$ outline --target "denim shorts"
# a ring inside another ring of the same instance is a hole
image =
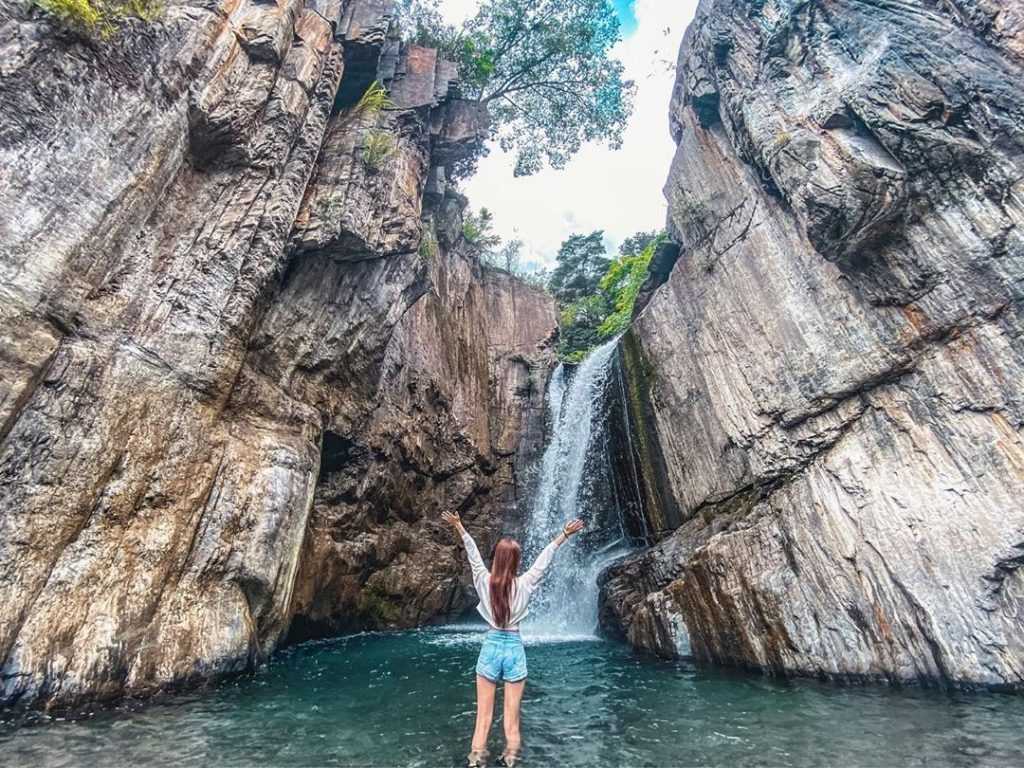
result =
[[[519,632],[490,630],[486,636],[481,649],[476,668],[476,673],[494,683],[505,682],[517,682],[527,678],[527,668],[525,650]]]

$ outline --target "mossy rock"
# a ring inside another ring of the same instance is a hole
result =
[[[386,592],[379,584],[371,583],[365,586],[359,596],[357,610],[367,623],[379,627],[393,626],[399,622],[401,615],[401,608],[392,595]]]

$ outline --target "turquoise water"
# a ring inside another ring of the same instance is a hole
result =
[[[993,694],[951,695],[914,689],[899,691],[878,687],[837,687],[809,682],[783,682],[639,657],[620,644],[584,640],[527,644],[530,672],[523,709],[524,766],[753,766],[983,766],[1024,764],[1024,698]],[[424,766],[463,766],[474,719],[472,672],[482,633],[477,628],[442,628],[394,634],[370,634],[297,647],[282,653],[256,675],[209,690],[101,712],[80,721],[0,722],[0,763],[24,766]],[[495,721],[491,753],[500,753],[500,721]]]

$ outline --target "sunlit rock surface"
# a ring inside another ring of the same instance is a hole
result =
[[[450,155],[470,140],[467,121],[457,141],[444,133],[453,68],[441,61],[412,88],[404,87],[408,56],[389,35],[389,2],[263,2],[170,4],[157,24],[135,22],[110,44],[88,45],[55,31],[39,13],[3,1],[0,45],[0,703],[53,705],[132,694],[251,668],[269,655],[293,624],[301,634],[331,628],[414,624],[463,606],[457,545],[435,519],[442,505],[460,508],[483,544],[498,531],[519,490],[523,463],[540,442],[540,405],[550,361],[556,311],[550,299],[460,254],[458,237],[437,241],[433,211],[422,203],[428,177],[442,177],[431,157],[435,143]],[[377,76],[397,93],[421,93],[426,77],[431,96],[366,113],[353,106]],[[458,233],[462,202],[442,192],[434,198],[450,231]],[[365,134],[385,133],[393,150],[375,165],[365,159]]]
[[[635,445],[651,456],[641,494],[657,546],[606,573],[603,625],[640,646],[671,655],[665,633],[681,617],[697,658],[780,673],[1020,687],[1024,681],[1024,443],[1024,344],[1021,307],[1024,288],[1024,72],[1022,16],[1015,3],[834,1],[811,3],[704,0],[682,46],[670,123],[678,148],[666,189],[670,231],[681,245],[681,255],[622,343]]]

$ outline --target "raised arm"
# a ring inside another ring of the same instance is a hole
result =
[[[441,515],[442,519],[454,528],[460,536],[466,551],[473,575],[474,583],[485,577],[489,572],[483,561],[478,548],[473,539],[462,524],[458,513],[445,511]]]
[[[528,592],[532,592],[540,582],[546,569],[550,564],[558,548],[567,541],[573,535],[581,531],[584,526],[584,522],[578,518],[565,525],[562,532],[551,541],[540,554],[529,570],[522,576],[520,582]]]

